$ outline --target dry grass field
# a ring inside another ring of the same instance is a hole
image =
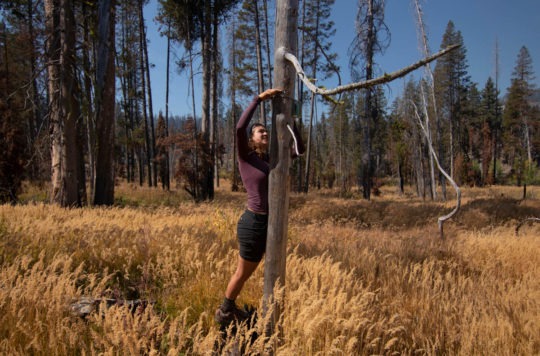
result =
[[[391,187],[383,187],[382,195],[368,202],[353,198],[343,199],[328,191],[291,196],[286,287],[276,293],[283,298],[284,311],[279,324],[283,331],[276,354],[282,355],[370,355],[374,354],[455,355],[540,355],[540,224],[525,225],[517,238],[514,229],[523,218],[540,215],[540,187],[529,188],[530,197],[522,202],[520,187],[464,188],[462,207],[456,218],[445,226],[446,240],[438,239],[436,217],[453,208],[453,202],[425,202],[410,195],[399,197]],[[222,299],[226,285],[236,265],[236,223],[244,208],[246,193],[231,193],[227,185],[218,190],[215,202],[195,205],[179,192],[170,193],[124,184],[117,187],[117,206],[108,208],[63,209],[31,200],[45,196],[38,188],[28,187],[22,197],[26,204],[0,206],[0,354],[75,355],[100,354],[134,354],[207,355],[215,352],[215,342],[221,336],[212,314]],[[126,307],[114,307],[83,319],[72,314],[69,305],[83,296],[156,300],[153,306],[133,315]],[[250,335],[263,329],[263,319],[255,325],[243,327],[224,342],[223,354],[241,345],[245,353],[265,354],[264,338],[260,337],[253,342]],[[239,302],[257,306],[261,303],[264,266],[260,266],[241,294]]]

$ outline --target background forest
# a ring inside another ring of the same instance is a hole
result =
[[[245,105],[253,95],[272,86],[273,30],[273,2],[265,0],[235,1],[159,1],[157,19],[144,18],[144,0],[119,2],[37,1],[4,1],[2,5],[0,102],[2,143],[0,200],[16,202],[22,180],[43,184],[52,181],[49,199],[65,206],[114,203],[114,182],[120,179],[170,189],[171,180],[186,190],[196,201],[211,199],[220,177],[232,180],[232,190],[242,185],[236,169],[233,128]],[[291,169],[292,189],[299,192],[322,187],[337,188],[343,195],[358,190],[366,200],[384,183],[395,184],[402,193],[405,185],[411,185],[418,196],[431,199],[446,198],[446,179],[436,171],[414,113],[414,103],[420,108],[424,95],[431,120],[431,136],[442,165],[460,185],[481,186],[492,184],[533,184],[539,182],[540,144],[539,110],[540,92],[536,87],[530,52],[524,45],[517,55],[510,86],[502,91],[498,83],[498,48],[495,42],[495,75],[484,83],[473,83],[468,72],[467,52],[461,31],[449,20],[439,48],[459,43],[462,47],[427,67],[423,79],[408,78],[404,90],[388,104],[383,86],[347,93],[326,101],[311,95],[300,82],[295,96],[302,106],[297,115],[309,150]],[[299,20],[299,60],[308,76],[322,83],[331,76],[345,82],[350,78],[341,78],[332,46],[335,25],[332,19],[333,0],[301,1]],[[353,81],[376,77],[376,56],[383,53],[391,35],[384,21],[384,1],[358,1],[355,37],[347,54]],[[167,38],[167,88],[165,112],[155,112],[150,78],[151,59],[148,55],[147,21],[158,21],[161,35]],[[173,70],[189,72],[193,114],[177,117],[168,111],[168,81]],[[419,1],[413,1],[422,57],[430,54]],[[269,124],[271,112],[269,104],[258,110],[255,120]],[[171,47],[181,48],[185,55],[170,61]],[[202,93],[194,91],[196,80],[202,80]],[[195,98],[200,97],[201,107],[196,107]]]

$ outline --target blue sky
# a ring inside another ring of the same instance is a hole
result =
[[[529,49],[533,62],[533,67],[536,77],[535,84],[540,88],[540,1],[536,0],[430,0],[421,2],[424,12],[424,20],[427,28],[430,47],[432,53],[438,50],[449,19],[453,21],[457,30],[461,31],[467,51],[468,70],[472,80],[478,83],[478,88],[482,89],[489,76],[494,76],[494,51],[495,39],[498,39],[500,60],[499,75],[499,87],[503,96],[506,92],[519,50],[524,45]],[[391,42],[385,53],[374,58],[382,72],[392,72],[420,59],[412,1],[407,0],[386,0],[385,21],[391,32]],[[145,8],[148,29],[150,62],[155,65],[151,71],[153,105],[156,112],[165,108],[166,42],[157,32],[157,27],[153,18],[156,14],[157,0],[152,0]],[[337,63],[340,67],[343,84],[350,82],[347,52],[354,35],[354,23],[357,11],[357,2],[353,0],[336,0],[332,13],[332,18],[336,24],[336,34],[332,41],[334,52],[338,53]],[[170,113],[174,115],[184,115],[192,112],[191,103],[188,90],[188,77],[177,73],[171,63],[171,84],[169,102]],[[392,83],[386,91],[389,104],[402,91],[405,79],[398,79]],[[196,77],[195,91],[197,115],[200,115],[201,75]],[[329,88],[337,85],[337,78],[331,79],[322,84]],[[412,74],[418,79],[423,73],[420,68]],[[180,48],[175,48],[175,52],[181,56],[184,51]],[[275,7],[271,6],[268,11],[275,12]]]

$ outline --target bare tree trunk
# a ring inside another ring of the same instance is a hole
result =
[[[146,85],[145,72],[143,44],[143,36],[144,36],[142,20],[142,14],[139,9],[139,63],[141,74],[142,96],[142,100],[143,108],[142,106],[144,125],[144,139],[146,146],[146,164],[148,171],[148,186],[151,187],[152,185],[152,168],[151,164],[152,160],[152,145],[150,141],[150,131],[148,125],[148,118],[146,110]],[[140,2],[143,0],[139,0],[139,4]]]
[[[311,96],[310,119],[308,131],[308,139],[306,153],[306,157],[305,176],[304,181],[303,192],[307,194],[309,187],[309,179],[311,154],[312,134],[313,121],[315,102],[316,98],[313,92]]]
[[[191,92],[192,99],[193,121],[193,125],[194,129],[193,134],[193,139],[196,140],[197,134],[197,121],[195,101],[194,82],[193,62],[192,49],[192,45],[189,31],[187,31],[187,46],[189,54],[190,70]],[[194,156],[195,166],[198,167],[198,151],[199,147],[196,143],[195,148]],[[197,188],[195,191],[197,198],[200,197],[200,193]],[[189,22],[189,18],[187,21]]]
[[[218,15],[214,9],[213,13],[212,24],[212,49],[211,53],[212,69],[211,98],[212,102],[211,113],[210,134],[211,164],[211,172],[209,173],[212,177],[212,188],[210,191],[209,198],[213,200],[214,188],[214,180],[216,188],[218,185],[219,187],[216,155],[217,139],[216,131],[218,116],[218,105],[217,107],[218,99],[218,83],[217,79],[218,65],[218,24],[217,17]]]
[[[258,85],[258,92],[261,93],[264,91],[263,75],[262,58],[261,44],[260,33],[260,25],[258,7],[258,0],[252,0],[252,5],[254,8],[255,20],[254,18],[255,34],[256,51],[257,63]],[[266,126],[266,115],[264,102],[259,105],[260,115],[259,122]]]
[[[236,114],[236,83],[234,82],[236,77],[236,44],[235,27],[235,23],[233,19],[232,28],[232,41],[231,45],[232,47],[231,51],[232,51],[231,65],[232,77],[233,79],[231,85],[231,105],[232,125],[230,134],[233,138],[233,144],[232,149],[233,153],[232,172],[232,184],[231,191],[238,191],[237,164],[237,160],[236,135],[235,133],[237,121]]]
[[[80,117],[79,104],[76,100],[76,83],[74,62],[75,48],[74,15],[71,1],[66,0],[51,1],[47,0],[45,4],[46,26],[48,36],[49,86],[51,95],[49,104],[50,120],[52,131],[52,186],[51,201],[62,206],[81,206],[81,199],[78,180],[81,176],[78,172],[79,167],[77,160],[80,156],[78,151],[77,136],[77,121]]]
[[[166,76],[166,91],[165,114],[165,136],[169,138],[169,123],[168,119],[169,99],[169,77],[170,55],[170,22],[168,26],[167,39],[167,53]],[[165,185],[167,190],[170,190],[170,170],[169,153],[169,149],[165,149],[165,162],[166,168]]]
[[[148,97],[148,114],[150,126],[151,142],[151,163],[153,175],[153,186],[157,186],[157,167],[155,158],[156,156],[156,145],[154,123],[152,97],[151,87],[150,72],[148,54],[146,33],[143,12],[143,4],[142,0],[139,0],[140,22],[142,40],[144,56],[145,65],[146,81],[146,85]]]
[[[210,144],[209,138],[210,134],[210,108],[211,72],[211,28],[212,28],[210,0],[205,0],[205,15],[203,27],[203,34],[201,37],[202,44],[203,80],[202,107],[201,130],[203,137],[204,144],[208,149]],[[209,198],[213,189],[213,180],[212,169],[210,169],[205,162],[205,168],[203,173],[204,181],[202,185],[202,194],[201,198],[205,200]]]
[[[274,300],[274,288],[278,282],[281,286],[285,284],[285,274],[288,216],[289,199],[288,182],[288,176],[290,164],[290,146],[291,138],[286,126],[291,123],[291,100],[284,97],[273,97],[273,107],[270,164],[269,187],[269,212],[267,245],[266,249],[263,306],[263,313],[267,312],[270,305]],[[275,51],[274,57],[275,73],[274,85],[286,93],[293,93],[296,74],[295,69],[284,59],[284,48],[293,53],[297,52],[298,0],[277,0],[276,14]],[[281,313],[281,305],[276,305],[266,334],[272,334]]]
[[[300,157],[296,160],[297,164],[297,192],[299,193],[303,191],[302,182],[302,160]],[[300,61],[303,68],[304,65],[304,53],[305,35],[305,31],[301,31],[300,46]],[[301,110],[303,110],[303,82],[298,80],[297,85],[298,90],[297,97],[299,102],[301,106]],[[305,25],[305,19],[306,5],[306,1],[302,1],[302,29]],[[299,121],[299,132],[302,133],[303,129],[303,115],[300,115],[301,119]]]
[[[449,119],[450,149],[450,176],[453,180],[454,178],[454,147],[453,120],[454,116],[453,113],[454,109],[452,106],[451,110]],[[454,104],[451,105],[453,106]]]
[[[124,61],[120,64],[116,56],[115,61],[118,68],[122,64],[122,74],[120,77],[120,82],[122,93],[122,104],[124,120],[125,148],[124,157],[126,169],[126,177],[128,182],[132,181],[131,180],[129,156],[129,148],[130,144],[129,135],[129,117],[128,94],[128,87],[127,68],[126,61]],[[122,36],[121,38],[122,42],[121,49],[122,47],[122,52],[126,52],[125,25],[125,14],[122,18]]]
[[[82,51],[83,57],[83,69],[85,93],[85,103],[84,108],[86,119],[87,148],[88,154],[89,180],[89,194],[91,201],[94,195],[95,179],[95,122],[92,97],[92,86],[90,62],[90,47],[88,17],[83,15],[83,47]],[[82,10],[84,14],[87,10],[87,6],[86,2],[82,2]]]
[[[422,12],[418,0],[415,0],[415,4],[417,13],[417,17],[418,25],[420,29],[420,34],[422,42],[423,51],[422,52],[426,59],[429,55],[429,48],[425,31]],[[439,121],[436,98],[435,99],[434,80],[433,74],[430,63],[427,63],[425,67],[428,75],[428,84],[430,91],[435,117],[435,121],[438,122]],[[435,199],[437,198],[437,192],[435,178],[435,169],[433,160],[433,156],[428,152],[429,156],[432,198]],[[428,123],[426,123],[427,129],[431,139],[431,131]],[[438,174],[442,177],[441,173]],[[442,180],[440,184],[443,184]]]
[[[498,88],[499,72],[499,52],[498,41],[496,37],[495,44],[495,78],[496,100],[496,117],[495,119],[496,123],[493,132],[493,170],[492,183],[495,184],[497,183],[496,172],[496,168],[498,156],[498,152],[497,148],[498,142],[498,133],[500,128],[499,125],[499,105],[498,96],[499,92]]]
[[[363,190],[363,198],[370,201],[372,172],[371,133],[371,121],[374,120],[372,102],[372,89],[368,87],[365,91],[364,104],[364,114],[365,116],[362,139],[362,146],[363,150],[361,160],[361,170]],[[373,75],[373,60],[375,40],[373,12],[373,0],[368,0],[368,32],[366,37],[367,41],[366,46],[366,71],[366,80],[372,79]]]
[[[93,201],[94,205],[112,205],[114,202],[114,184],[115,180],[114,159],[114,136],[115,114],[115,63],[114,59],[115,53],[115,4],[114,0],[104,0],[99,2],[98,11],[98,51],[97,72],[96,91],[97,95],[96,102],[96,108],[97,118],[96,123],[97,129],[96,174],[95,193]]]
[[[139,56],[141,77],[142,91],[143,117],[144,121],[145,135],[146,153],[148,176],[148,185],[149,187],[153,186],[152,179],[152,168],[151,163],[153,159],[152,152],[152,145],[149,130],[148,118],[147,113],[146,90],[145,72],[144,47],[144,27],[142,15],[142,0],[139,0]]]
[[[41,126],[42,118],[42,114],[41,110],[37,84],[36,59],[35,36],[34,25],[33,27],[34,17],[33,11],[34,1],[28,0],[27,3],[28,30],[31,50],[29,59],[31,70],[30,74],[32,85],[32,91],[31,95],[32,97],[33,117],[29,119],[29,131],[28,135],[29,139],[29,146],[32,150],[38,133],[36,128]],[[34,160],[31,164],[30,171],[30,179],[37,179],[39,170],[38,162]]]
[[[267,0],[263,0],[264,13],[265,33],[267,62],[268,80],[269,84],[269,88],[273,88],[272,83],[272,70],[271,66],[270,47],[269,34],[268,17],[267,4]]]

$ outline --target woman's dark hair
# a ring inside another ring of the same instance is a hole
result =
[[[255,123],[250,127],[249,134],[249,139],[251,139],[252,138],[254,133],[254,129],[257,127],[261,127],[266,128],[266,126],[260,123]]]
[[[259,123],[255,123],[250,127],[249,132],[249,142],[248,144],[251,151],[251,153],[256,153],[259,157],[263,159],[268,160],[268,156],[267,153],[262,150],[259,146],[254,144],[252,140],[252,138],[254,134],[254,130],[258,127],[262,127],[266,129],[266,125]]]

